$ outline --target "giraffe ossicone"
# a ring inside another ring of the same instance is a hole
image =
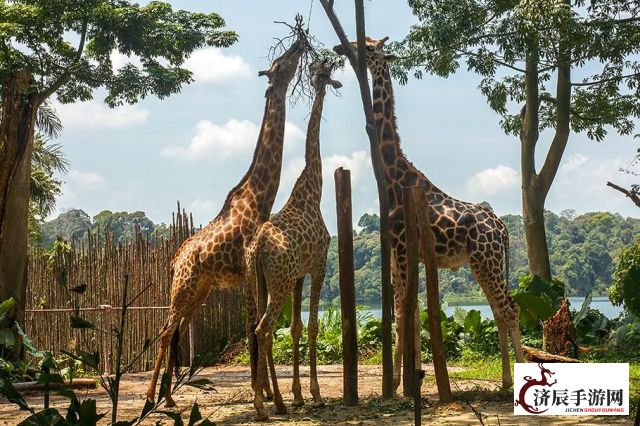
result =
[[[406,257],[402,203],[402,187],[420,186],[424,188],[429,204],[429,211],[435,244],[437,268],[449,268],[453,270],[467,264],[486,296],[493,313],[498,329],[502,362],[502,381],[504,388],[513,385],[509,359],[508,338],[511,337],[517,362],[524,362],[519,325],[519,307],[508,291],[508,249],[509,239],[506,225],[490,210],[475,204],[455,199],[438,188],[408,160],[402,151],[397,128],[392,81],[388,63],[396,58],[384,51],[384,45],[388,38],[377,40],[366,37],[366,62],[373,81],[372,98],[375,123],[380,142],[380,149],[389,200],[389,226],[391,249],[391,269],[395,292],[396,342],[394,361],[394,388],[400,385],[404,326],[406,316],[413,315],[418,319],[418,310],[412,314],[403,312],[406,284]],[[333,48],[336,53],[344,55],[346,51],[344,45],[338,45]],[[416,327],[416,347],[420,347],[420,329]],[[420,365],[420,351],[416,351],[416,365]],[[351,48],[357,56],[357,43],[353,42]]]

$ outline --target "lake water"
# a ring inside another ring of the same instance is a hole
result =
[[[622,306],[613,306],[608,297],[604,296],[596,296],[592,298],[590,308],[598,310],[610,319],[617,317],[622,311]],[[456,308],[460,308],[466,311],[474,309],[479,311],[483,317],[492,319],[493,315],[490,307],[487,303],[480,305],[463,305],[447,306],[443,309],[447,315],[451,316]],[[581,307],[585,297],[569,297],[570,307],[571,310],[579,310]],[[366,311],[376,318],[381,318],[382,310],[379,308],[371,307]],[[309,312],[304,310],[301,314],[302,319],[305,324],[308,322]],[[320,311],[319,314],[321,317],[324,311]]]

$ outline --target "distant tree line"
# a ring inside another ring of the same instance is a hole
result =
[[[632,243],[635,236],[640,235],[640,219],[625,218],[620,215],[606,212],[597,212],[578,215],[573,210],[566,210],[558,214],[548,211],[544,213],[553,276],[566,284],[568,294],[582,296],[592,290],[601,295],[611,283],[616,259],[624,247]],[[151,237],[168,235],[168,227],[164,224],[156,225],[141,211],[131,213],[102,211],[92,218],[82,210],[73,209],[59,215],[56,219],[40,224],[41,238],[37,243],[49,248],[58,236],[66,239],[79,241],[86,237],[87,230],[108,227],[117,241],[124,241],[134,236],[134,226],[139,226],[142,233]],[[354,236],[354,255],[357,303],[372,306],[380,305],[380,275],[379,222],[376,214],[364,214],[358,222],[358,229]],[[510,231],[510,254],[509,281],[512,288],[517,287],[518,277],[528,274],[526,243],[522,216],[510,214],[501,217]],[[442,295],[481,296],[481,291],[468,268],[464,267],[454,273],[449,270],[440,270],[440,287]],[[322,296],[323,302],[331,302],[339,298],[337,237],[333,236],[329,247],[327,270]],[[421,270],[420,292],[424,292],[424,276]]]

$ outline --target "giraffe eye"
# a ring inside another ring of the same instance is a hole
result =
[[[366,46],[367,51],[372,52],[374,49],[372,46]]]

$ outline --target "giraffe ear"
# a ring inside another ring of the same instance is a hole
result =
[[[263,70],[258,72],[258,76],[263,76],[268,75],[268,71],[270,70]]]
[[[338,89],[342,87],[342,83],[340,81],[334,80],[330,80],[330,83],[334,89]]]

